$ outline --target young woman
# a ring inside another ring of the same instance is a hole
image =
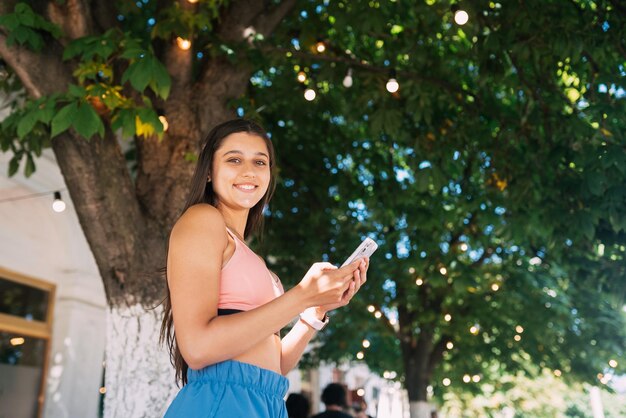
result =
[[[203,145],[192,181],[190,194],[182,215],[172,229],[169,242],[166,271],[168,289],[161,338],[167,341],[176,371],[176,376],[184,385],[166,412],[165,418],[223,417],[234,418],[287,418],[284,399],[289,383],[284,376],[297,364],[308,342],[328,321],[327,312],[347,304],[365,281],[369,259],[360,259],[340,269],[329,263],[315,263],[295,287],[285,293],[278,278],[268,270],[263,260],[248,248],[244,239],[261,229],[263,210],[273,192],[275,163],[273,146],[264,130],[252,121],[237,119],[219,125],[210,132]],[[282,340],[278,332],[300,314],[300,319]]]

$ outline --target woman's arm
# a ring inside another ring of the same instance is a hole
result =
[[[308,344],[317,331],[300,319],[298,320],[287,335],[282,340],[281,363],[281,372],[284,376],[298,364]],[[366,272],[369,264],[369,260],[364,260],[358,263],[359,268],[354,271],[352,280],[348,289],[343,295],[341,300],[335,304],[318,307],[315,308],[315,314],[318,319],[322,320],[326,313],[341,306],[347,305],[366,280]]]
[[[355,263],[344,269],[329,271],[311,269],[299,284],[275,300],[250,311],[228,316],[217,316],[220,277],[224,253],[227,243],[224,220],[217,209],[207,204],[194,206],[185,212],[172,230],[168,254],[167,271],[177,343],[186,362],[193,370],[235,357],[245,352],[289,323],[304,308],[338,301],[349,286],[354,271],[359,265]]]

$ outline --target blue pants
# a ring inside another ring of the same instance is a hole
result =
[[[284,398],[287,392],[289,384],[287,379],[278,373],[249,364],[232,360],[228,360],[223,362],[208,366],[200,370],[188,370],[188,384],[181,389],[167,410],[164,418],[287,418],[287,413]]]

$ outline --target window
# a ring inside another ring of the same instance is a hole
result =
[[[13,418],[34,418],[41,417],[44,397],[44,385],[50,340],[55,285],[0,268],[0,411],[10,411]]]

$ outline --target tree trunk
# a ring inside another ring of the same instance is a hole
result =
[[[151,418],[162,417],[172,398],[179,391],[175,383],[174,370],[169,360],[169,356],[166,349],[156,344],[158,340],[162,311],[161,307],[150,310],[138,305],[128,307],[111,306],[107,314],[107,330],[105,386],[106,390],[104,416],[112,418]]]
[[[431,418],[431,407],[429,403],[425,401],[410,401],[410,418]]]

